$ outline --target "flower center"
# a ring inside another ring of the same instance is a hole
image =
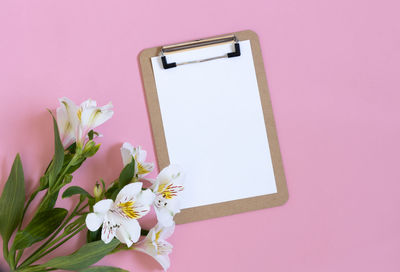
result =
[[[168,255],[172,250],[172,246],[166,242],[161,240],[162,241],[157,241],[157,254],[160,255]]]
[[[134,201],[127,201],[129,202],[125,202],[118,204],[118,206],[122,212],[125,216],[131,219],[134,219],[139,218],[139,212],[135,211],[134,206]]]
[[[163,198],[167,199],[171,199],[176,196],[178,192],[183,190],[183,186],[179,185],[175,185],[172,183],[170,183],[167,187],[166,184],[161,184],[158,189],[158,193],[162,195]]]
[[[140,162],[139,163],[135,157],[136,163],[137,161],[138,174],[146,174],[150,172],[151,171],[148,171]]]

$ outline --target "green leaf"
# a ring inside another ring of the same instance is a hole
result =
[[[21,223],[24,208],[25,196],[25,190],[24,175],[22,165],[19,154],[18,153],[15,159],[9,176],[2,193],[0,200],[0,232],[3,238],[3,242],[6,246],[12,234],[17,227]]]
[[[103,187],[103,192],[107,191],[106,190],[106,186],[105,183],[103,179],[100,179],[101,182]]]
[[[105,196],[107,199],[111,199],[113,195],[115,192],[119,192],[120,191],[119,189],[119,185],[118,181],[115,181],[110,188],[108,188],[107,192],[106,190]]]
[[[130,183],[135,174],[135,160],[132,156],[132,161],[124,167],[120,174],[119,179],[119,186],[121,189],[126,185]]]
[[[26,248],[37,242],[42,241],[55,231],[61,224],[64,219],[68,213],[66,209],[60,208],[56,208],[54,209],[45,211],[37,214],[28,225],[25,229],[18,232],[15,239],[13,246],[16,250]]]
[[[74,195],[82,195],[88,197],[90,199],[94,198],[87,192],[87,191],[80,187],[76,186],[72,186],[65,190],[62,196],[62,198],[66,198],[70,197]]]
[[[111,197],[111,199],[115,201],[117,196],[118,196],[120,190],[115,190],[117,191],[114,191]]]
[[[75,271],[79,270],[84,269],[96,263],[105,256],[118,246],[120,243],[117,239],[113,239],[109,244],[105,244],[102,240],[94,242],[89,243],[84,245],[78,250],[70,255],[66,256],[57,257],[53,259],[42,265],[42,267],[49,267],[57,269],[61,269]]]
[[[49,210],[53,209],[57,200],[59,194],[59,190],[54,192],[47,191],[43,201],[41,202],[39,207],[37,211],[36,210],[36,214]]]
[[[71,144],[66,150],[70,153],[75,154],[76,152],[76,142],[75,142]]]
[[[128,272],[128,271],[123,269],[114,267],[106,266],[95,266],[84,269],[78,271],[81,272]]]
[[[64,148],[61,141],[58,128],[57,123],[53,115],[52,114],[54,129],[54,136],[55,152],[52,164],[51,165],[49,171],[49,184],[50,188],[52,188],[57,179],[59,173],[62,168],[64,160]]]

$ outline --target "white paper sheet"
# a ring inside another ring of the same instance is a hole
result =
[[[185,173],[185,188],[181,202],[182,208],[194,207],[268,194],[272,194],[277,192],[260,99],[251,50],[250,41],[240,41],[242,56],[180,66],[170,69],[163,69],[160,57],[152,57],[152,62],[156,83],[170,162],[181,166]],[[223,55],[234,50],[230,43],[217,46],[167,55],[168,62],[184,62]]]

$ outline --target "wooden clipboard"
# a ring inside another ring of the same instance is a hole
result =
[[[259,40],[257,34],[251,30],[246,30],[225,35],[221,37],[233,34],[239,41],[250,40],[257,81],[259,88],[262,108],[268,139],[270,151],[277,189],[277,193],[224,202],[215,204],[183,209],[175,218],[176,223],[179,224],[224,216],[282,205],[288,200],[288,193],[276,129],[272,108],[268,87]],[[159,56],[163,47],[159,46],[143,50],[140,54],[139,58],[147,105],[152,129],[153,137],[159,170],[162,169],[170,164],[163,124],[155,80],[151,60],[152,57]],[[219,37],[210,38],[196,41],[212,40]]]

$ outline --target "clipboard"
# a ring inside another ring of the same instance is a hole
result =
[[[139,57],[146,99],[151,125],[158,166],[160,170],[170,164],[170,153],[175,150],[169,150],[167,140],[170,124],[165,123],[167,119],[165,115],[169,112],[162,107],[164,96],[160,96],[161,87],[157,90],[156,70],[163,69],[175,76],[179,73],[180,67],[189,67],[197,71],[203,65],[218,65],[219,63],[231,61],[233,66],[239,61],[247,44],[250,48],[258,92],[264,127],[268,139],[267,146],[270,156],[276,189],[274,193],[265,194],[202,205],[184,208],[175,217],[175,222],[179,224],[225,216],[250,211],[283,205],[288,199],[288,192],[272,108],[258,36],[254,31],[246,30],[215,37],[182,43],[172,45],[149,48],[142,51]],[[230,52],[213,56],[207,56],[203,58],[174,61],[174,54],[183,54],[187,52],[204,51],[217,46],[230,48]],[[163,82],[172,82],[174,77],[168,76]],[[191,185],[190,180],[185,183],[185,190]],[[153,69],[157,61],[162,68]],[[238,166],[232,165],[233,172]],[[184,105],[177,102],[176,107]],[[253,138],[249,136],[249,144]]]

